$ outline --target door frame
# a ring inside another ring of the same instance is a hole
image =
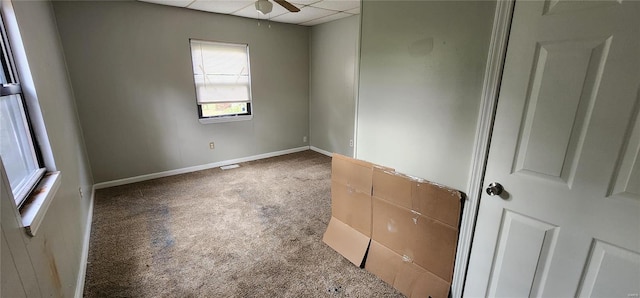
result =
[[[476,129],[470,175],[467,185],[467,200],[464,207],[461,221],[459,238],[455,262],[455,267],[451,292],[452,297],[461,297],[464,290],[475,228],[483,186],[484,179],[499,93],[510,30],[516,0],[497,0],[492,31],[483,83],[479,114]]]

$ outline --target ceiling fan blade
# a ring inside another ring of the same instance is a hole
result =
[[[280,5],[286,9],[291,12],[298,12],[301,10],[292,4],[284,0],[275,0],[273,1]]]

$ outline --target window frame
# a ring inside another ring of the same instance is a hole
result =
[[[19,97],[18,107],[21,111],[26,135],[19,136],[26,139],[26,144],[30,150],[30,154],[37,169],[33,171],[19,184],[15,186],[10,185],[14,201],[19,209],[23,206],[34,189],[42,179],[45,174],[46,170],[42,153],[34,129],[28,107],[19,77],[15,62],[14,55],[10,43],[4,16],[0,15],[0,56],[2,67],[2,71],[8,83],[0,85],[0,97],[10,96],[14,95]]]
[[[41,160],[40,166],[45,166],[45,173],[26,196],[22,206],[18,207],[12,192],[6,191],[9,198],[8,203],[12,208],[17,220],[29,236],[35,236],[42,224],[45,216],[62,183],[62,173],[56,169],[56,165],[39,101],[36,88],[28,61],[27,54],[18,23],[12,1],[1,1],[0,6],[0,14],[4,23],[0,25],[4,31],[5,43],[11,50],[9,58],[13,63],[14,71],[13,75],[21,82],[23,108],[31,125],[32,140],[39,151]],[[6,190],[11,189],[9,179],[3,163],[0,158],[0,183]]]
[[[191,38],[189,40],[190,55],[191,61],[192,78],[194,85],[195,94],[198,117],[199,122],[203,124],[227,122],[252,120],[253,114],[253,101],[250,59],[250,54],[249,45],[245,43],[237,43],[213,41]],[[230,114],[214,116],[203,116],[203,103],[200,103],[198,97],[198,87],[196,81],[196,73],[192,70],[196,67],[193,55],[193,47],[194,43],[202,45],[209,44],[219,46],[227,46],[234,47],[243,46],[246,50],[246,58],[248,78],[248,101],[233,101],[235,100],[214,102],[209,104],[213,105],[218,104],[241,103],[246,103],[247,107],[245,113]]]

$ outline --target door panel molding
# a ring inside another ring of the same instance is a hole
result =
[[[576,297],[637,297],[640,293],[640,285],[636,283],[626,283],[618,278],[616,278],[620,275],[636,277],[629,280],[640,281],[640,254],[612,244],[594,238],[592,245],[591,252],[583,273],[582,279],[576,295]]]
[[[626,141],[620,152],[616,168],[613,175],[609,189],[607,193],[607,197],[618,198],[623,198],[640,200],[640,116],[640,89],[639,87],[634,109],[634,113],[628,126],[625,139]]]
[[[546,0],[545,3],[543,15],[548,15],[579,11],[581,10],[597,8],[614,5],[622,3],[622,0],[595,1],[589,1],[583,2],[560,0]]]
[[[492,269],[487,293],[489,297],[535,297],[542,292],[550,264],[560,228],[554,225],[504,208],[496,252],[494,256],[494,265]],[[511,285],[509,287],[501,286],[504,282]],[[511,292],[515,288],[519,289],[515,292]]]
[[[512,173],[516,172],[536,176],[565,184],[571,189],[597,96],[609,52],[612,36],[607,38],[590,40],[551,41],[537,44],[533,59],[534,63],[529,78],[529,83],[522,123],[520,129]],[[559,89],[563,90],[563,100],[559,102],[556,94]],[[562,73],[563,80],[557,80],[558,73]],[[549,78],[544,74],[553,74],[555,78]],[[564,119],[560,121],[548,121],[557,118]]]

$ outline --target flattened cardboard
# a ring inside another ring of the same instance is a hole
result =
[[[413,200],[412,187],[413,181],[403,176],[396,172],[386,171],[379,169],[374,169],[374,172],[372,176],[372,185],[375,184],[375,188],[373,190],[373,195],[409,209],[411,209],[413,204],[412,201]]]
[[[448,282],[452,282],[453,271],[458,234],[457,230],[441,222],[422,215],[400,206],[374,196],[373,201],[373,224],[372,239],[404,258],[427,270]]]
[[[450,284],[424,269],[414,264],[403,259],[403,257],[381,244],[372,240],[370,246],[365,266],[366,270],[373,273],[405,295],[409,297],[421,297],[446,298],[449,292]]]
[[[332,161],[332,174],[331,179],[342,184],[350,187],[362,193],[365,193],[371,195],[372,187],[372,172],[374,165],[371,163],[364,161],[337,154],[333,154]]]
[[[332,209],[332,216],[366,236],[371,237],[371,221],[372,223],[371,212],[372,204],[371,197],[371,193],[363,193],[352,187],[348,186],[336,181],[332,181],[331,187],[332,201],[331,207]]]
[[[331,217],[328,227],[323,237],[323,242],[338,252],[348,260],[360,268],[362,264],[365,256],[371,239],[344,223],[334,217]]]
[[[461,193],[434,183],[394,172],[393,169],[381,167],[374,164],[340,155],[334,154],[332,161],[332,217],[322,240],[358,267],[366,260],[365,268],[409,297],[447,297],[451,285],[461,209]]]
[[[457,229],[459,225],[462,200],[462,194],[458,191],[421,179],[412,177],[380,168],[375,168],[373,172],[373,196],[383,199],[398,205],[417,212],[423,215],[440,221],[448,225]]]
[[[366,255],[371,233],[372,214],[371,210],[372,204],[372,177],[374,164],[334,153],[332,160],[332,217],[323,238],[324,242],[357,266],[362,264]]]

